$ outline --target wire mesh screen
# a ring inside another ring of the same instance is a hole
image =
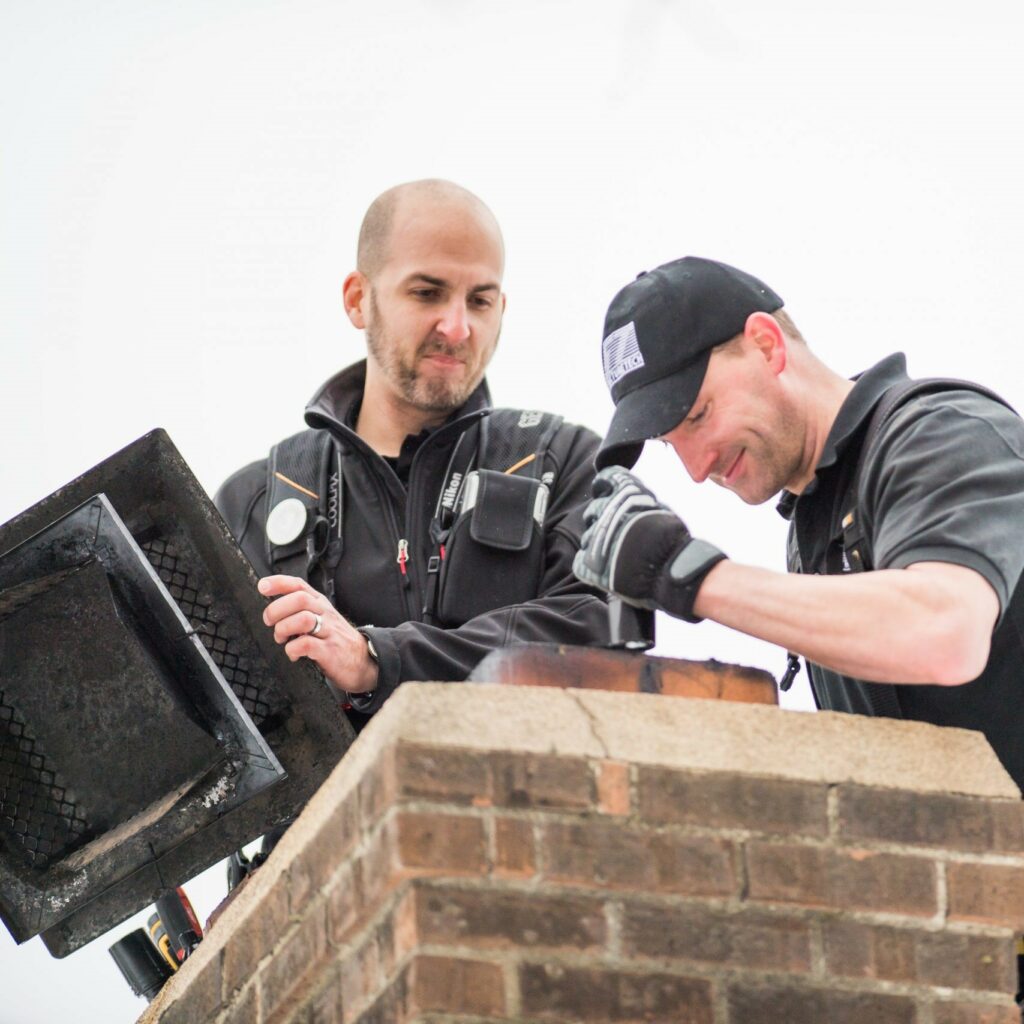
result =
[[[27,723],[2,690],[0,690],[0,818],[9,843],[13,842],[29,866],[41,870],[83,844],[91,837],[84,811],[76,804],[75,798],[50,762]]]
[[[268,705],[261,697],[259,689],[250,682],[248,662],[239,654],[238,645],[225,632],[221,624],[212,617],[210,606],[202,602],[193,580],[181,569],[179,556],[175,549],[163,539],[154,539],[140,545],[154,569],[195,630],[204,646],[241,703],[256,725],[262,724],[269,711]]]

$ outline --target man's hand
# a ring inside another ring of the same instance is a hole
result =
[[[377,664],[369,655],[367,641],[331,604],[327,598],[299,577],[275,575],[261,579],[257,587],[262,595],[275,598],[263,612],[264,623],[273,628],[275,641],[283,646],[288,659],[295,661],[305,656],[315,662],[328,681],[335,687],[348,693],[365,693],[376,689],[378,671]],[[311,634],[317,623],[317,615],[322,623],[316,635]]]
[[[697,593],[708,572],[727,556],[710,544],[692,538],[684,523],[666,507],[633,475],[621,467],[607,467],[596,476],[593,488],[594,497],[584,513],[586,529],[573,565],[574,574],[583,582],[613,593],[632,605],[649,609],[659,609],[691,622],[701,621],[692,609]]]

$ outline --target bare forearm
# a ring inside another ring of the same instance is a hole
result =
[[[629,472],[619,467],[606,467],[594,479],[594,499],[583,514],[587,529],[573,567],[577,577],[644,607],[658,608],[690,621],[706,618],[789,649],[839,673],[868,681],[959,685],[975,678],[984,670],[1000,605],[995,588],[981,572],[952,562],[920,561],[899,569],[830,576],[782,574],[725,560],[720,550],[691,536],[684,523]]]
[[[699,615],[780,646],[843,674],[871,681],[959,684],[975,677],[985,665],[990,635],[999,608],[993,591],[977,573],[959,566],[926,563],[906,569],[837,576],[789,575],[726,561],[711,570],[700,590],[694,608]]]

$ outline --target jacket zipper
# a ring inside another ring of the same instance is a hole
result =
[[[332,434],[352,448],[368,467],[379,493],[383,491],[384,507],[387,511],[387,518],[398,540],[398,551],[396,559],[400,569],[399,600],[406,607],[406,621],[422,621],[422,610],[415,607],[416,601],[412,593],[413,585],[410,563],[410,540],[401,536],[400,518],[405,518],[410,538],[417,528],[412,521],[416,518],[414,497],[418,498],[418,481],[419,473],[415,472],[416,464],[425,446],[437,442],[436,434],[426,441],[414,457],[410,475],[409,487],[405,489],[405,517],[398,515],[391,502],[390,489],[378,472],[369,464],[375,461],[383,463],[383,459],[360,439],[353,431],[332,417],[333,422],[328,424]],[[464,431],[484,416],[481,412],[468,414],[452,423],[444,425],[437,433],[450,431],[457,437],[456,424]]]
[[[368,468],[372,482],[382,500],[382,505],[393,536],[397,538],[397,554],[396,561],[400,570],[398,578],[398,603],[405,608],[405,621],[413,621],[420,619],[410,592],[412,583],[408,565],[409,559],[409,541],[401,536],[400,519],[405,518],[398,514],[392,503],[390,489],[372,464],[373,458],[382,463],[385,470],[389,469],[381,457],[368,448],[361,452],[357,446],[354,446],[357,454]]]

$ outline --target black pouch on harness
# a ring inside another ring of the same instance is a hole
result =
[[[466,479],[460,512],[448,535],[441,562],[436,617],[441,625],[457,625],[482,612],[527,601],[536,596],[544,545],[543,526],[548,497],[548,486],[532,476],[517,476],[494,470],[482,469],[469,473]]]

